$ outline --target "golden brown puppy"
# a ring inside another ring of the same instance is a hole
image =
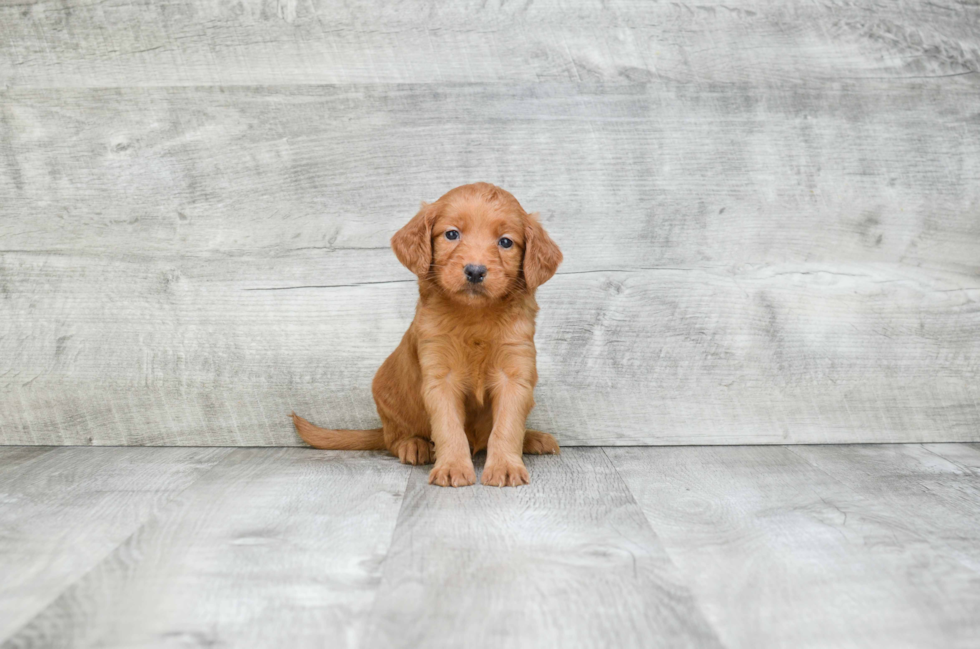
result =
[[[533,405],[533,390],[537,380],[534,339],[537,287],[553,276],[563,255],[533,214],[528,214],[509,192],[484,182],[455,188],[431,204],[423,203],[420,212],[392,238],[391,245],[400,262],[418,276],[420,296],[414,320],[399,345],[378,370],[371,387],[383,428],[366,431],[321,429],[292,414],[298,434],[312,446],[325,449],[387,449],[407,464],[436,463],[429,476],[430,484],[457,487],[475,483],[472,455],[485,448],[488,452],[481,483],[498,486],[527,484],[529,478],[521,453],[559,453],[558,443],[550,434],[525,429],[526,418]]]

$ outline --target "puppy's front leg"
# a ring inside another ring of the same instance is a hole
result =
[[[425,379],[423,387],[423,398],[430,420],[436,457],[435,465],[429,476],[429,483],[441,486],[451,486],[455,487],[471,485],[475,483],[475,473],[470,453],[469,444],[464,430],[465,412],[462,391],[446,376],[438,379]]]
[[[533,382],[523,377],[506,376],[502,371],[500,377],[491,392],[494,424],[488,441],[486,462],[481,480],[482,484],[492,486],[517,486],[529,483],[529,475],[522,458],[526,419],[533,405]]]

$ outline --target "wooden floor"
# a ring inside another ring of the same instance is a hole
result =
[[[384,454],[327,452],[296,448],[0,448],[0,641],[3,647],[780,647],[976,647],[980,628],[980,444],[935,445],[568,448],[560,456],[527,458],[533,482],[529,487],[442,489],[426,485],[426,469],[403,466]]]

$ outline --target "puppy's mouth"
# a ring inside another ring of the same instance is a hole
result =
[[[468,298],[486,298],[490,297],[490,293],[482,283],[477,284],[471,283],[467,283],[464,287],[457,292],[460,294]]]

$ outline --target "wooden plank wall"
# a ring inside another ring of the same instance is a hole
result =
[[[68,0],[0,3],[0,443],[12,444],[278,445],[298,443],[285,416],[293,409],[326,426],[377,426],[369,389],[372,373],[398,341],[413,314],[415,287],[386,244],[418,206],[460,183],[484,180],[502,185],[540,215],[566,254],[559,275],[540,290],[538,406],[530,420],[568,444],[681,444],[980,440],[980,5],[962,0],[919,2],[729,0],[724,4],[604,2],[332,2],[177,0],[169,3]]]

